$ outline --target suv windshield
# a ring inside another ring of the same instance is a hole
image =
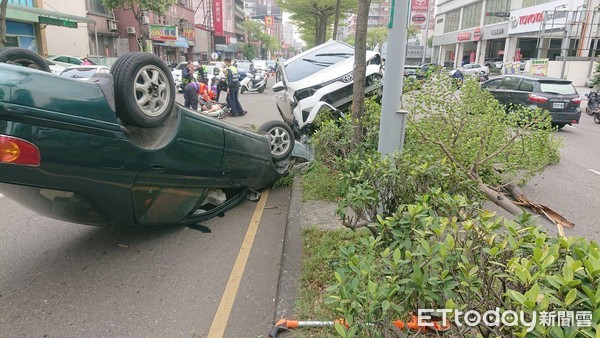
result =
[[[298,81],[311,75],[330,66],[346,59],[354,55],[354,48],[343,43],[335,42],[323,47],[315,49],[315,50],[289,63],[285,67],[285,72],[288,81],[293,82]]]
[[[575,89],[572,84],[564,83],[551,83],[543,82],[541,83],[540,84],[540,88],[541,92],[555,94],[564,95],[568,95],[577,94],[576,90]]]

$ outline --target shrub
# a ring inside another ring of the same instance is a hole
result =
[[[338,327],[346,337],[383,337],[392,320],[406,318],[407,314],[418,309],[436,309],[477,310],[481,313],[498,307],[501,313],[510,310],[531,314],[535,311],[576,310],[593,312],[592,327],[548,328],[539,324],[528,334],[525,328],[517,326],[487,327],[483,324],[475,328],[452,326],[450,337],[490,336],[497,337],[517,336],[522,337],[595,337],[600,327],[600,250],[597,244],[581,238],[558,238],[547,236],[543,229],[534,225],[527,214],[514,222],[498,218],[459,195],[450,195],[437,190],[417,198],[416,203],[404,206],[390,217],[378,219],[379,235],[365,238],[355,244],[340,248],[340,262],[335,274],[336,282],[328,290],[331,296],[328,300],[348,322],[348,328]]]

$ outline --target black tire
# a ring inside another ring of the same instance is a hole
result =
[[[553,127],[554,126],[559,130],[564,128],[566,124],[567,123],[553,123]]]
[[[241,86],[240,90],[240,94],[242,94],[246,91],[245,86]]]
[[[594,121],[596,124],[600,124],[600,113],[596,113],[594,116]]]
[[[126,124],[134,126],[148,128],[160,126],[169,116],[172,112],[175,102],[176,91],[174,81],[167,65],[159,58],[153,54],[141,52],[131,52],[120,57],[110,70],[114,80],[116,108],[117,114]]]
[[[292,153],[294,146],[294,135],[291,127],[282,121],[269,121],[258,127],[258,133],[269,135],[271,152],[272,159],[276,162],[286,159]]]
[[[588,107],[586,107],[585,111],[587,115],[592,116],[594,116],[596,111],[597,110],[593,110]]]
[[[262,87],[258,89],[258,93],[264,93],[265,89],[265,86],[262,86]]]
[[[5,47],[0,49],[0,62],[10,64],[18,65],[47,72],[52,72],[46,60],[36,53],[30,50],[22,48],[14,47]]]

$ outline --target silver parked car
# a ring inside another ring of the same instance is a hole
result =
[[[469,63],[471,64],[467,64],[462,67],[461,68],[462,73],[465,75],[474,75],[489,74],[489,68],[478,63]]]

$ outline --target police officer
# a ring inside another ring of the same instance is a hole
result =
[[[208,84],[208,71],[206,65],[200,60],[198,60],[199,65],[198,70],[198,77],[199,81],[205,84]]]
[[[237,117],[245,115],[247,112],[242,107],[238,97],[240,85],[240,78],[239,73],[236,66],[231,65],[231,59],[227,58],[223,60],[226,67],[227,97],[227,102],[231,109],[233,117]]]

